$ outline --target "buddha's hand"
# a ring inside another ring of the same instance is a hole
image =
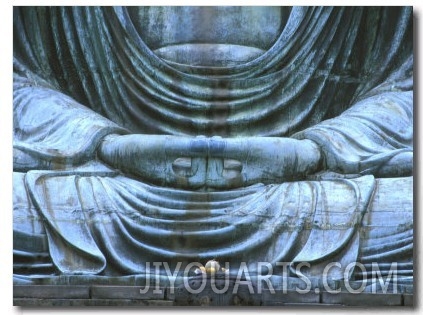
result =
[[[131,135],[110,135],[105,137],[98,150],[98,157],[111,166],[135,177],[140,178],[147,182],[162,186],[194,189],[202,187],[205,185],[207,157],[207,139],[204,137],[183,137],[163,135],[150,135],[135,134]]]
[[[224,139],[220,137],[197,137],[193,138],[187,137],[150,135],[112,135],[106,137],[99,148],[99,157],[108,164],[127,173],[154,184],[189,189],[195,189],[205,187],[219,189],[228,189],[246,186],[257,183],[280,183],[286,181],[302,179],[306,175],[315,172],[318,168],[320,160],[320,152],[318,146],[310,140],[297,140],[289,138],[272,138],[268,137],[236,138]]]
[[[321,156],[320,149],[316,143],[310,140],[298,140],[290,138],[270,137],[253,137],[249,138],[231,138],[227,139],[211,138],[209,148],[209,160],[217,161],[223,158],[222,177],[209,185],[217,188],[242,186],[246,186],[257,183],[263,183],[268,184],[303,179],[306,175],[314,173],[318,171],[321,163]]]

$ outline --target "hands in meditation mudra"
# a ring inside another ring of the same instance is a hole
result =
[[[126,173],[156,185],[173,187],[185,189],[229,189],[249,186],[258,183],[270,184],[304,179],[306,175],[316,172],[321,158],[318,146],[311,140],[299,140],[288,138],[264,137],[238,138],[206,137],[202,136],[194,137],[187,137],[152,135],[110,135],[99,145],[99,157],[110,165]]]

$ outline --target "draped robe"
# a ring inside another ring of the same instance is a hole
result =
[[[412,275],[413,228],[412,215],[412,177],[380,178],[379,170],[396,156],[413,153],[413,97],[412,8],[292,8],[277,40],[259,56],[247,61],[220,67],[192,66],[163,59],[148,46],[134,25],[127,8],[76,7],[14,8],[14,271],[17,275],[49,274],[122,275],[139,274],[146,271],[146,262],[204,262],[214,257],[235,267],[245,261],[253,272],[257,262],[311,262],[310,275],[321,275],[326,262],[339,261],[343,267],[333,271],[333,278],[343,278],[343,268],[352,261],[388,263],[397,260],[404,275]],[[349,175],[265,185],[261,184],[225,191],[194,191],[155,186],[111,168],[96,157],[96,150],[103,137],[113,133],[167,134],[185,136],[203,135],[229,137],[274,136],[314,140],[322,150],[325,171]],[[389,197],[404,199],[400,208],[383,208],[381,190]],[[377,202],[380,210],[371,212]]]

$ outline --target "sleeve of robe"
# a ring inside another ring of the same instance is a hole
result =
[[[29,7],[24,9],[14,8],[14,57],[13,64],[14,68],[13,93],[13,141],[14,171],[24,172],[31,169],[46,170],[51,169],[58,170],[80,165],[95,158],[97,146],[103,137],[112,133],[127,133],[121,127],[87,107],[83,99],[75,100],[59,82],[63,74],[59,75],[56,68],[58,67],[55,45],[53,41],[54,36],[50,28],[51,19],[48,14],[48,7]],[[60,53],[65,53],[65,47]]]
[[[13,125],[14,171],[24,171],[32,169],[64,169],[70,166],[82,164],[95,158],[97,146],[103,137],[112,133],[125,133],[124,129],[79,103],[70,97],[57,90],[54,85],[36,76],[15,60],[14,64],[13,103]]]
[[[413,82],[412,78],[413,58],[411,57],[383,83],[358,98],[350,108],[337,117],[324,121],[293,136],[302,139],[306,138],[315,141],[321,148],[324,157],[323,168],[329,171],[345,174],[371,174],[382,177],[389,176],[408,176],[412,174],[413,164]]]

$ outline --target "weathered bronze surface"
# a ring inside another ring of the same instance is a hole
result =
[[[211,258],[229,266],[226,272],[235,278],[243,267],[249,275],[259,276],[271,269],[276,276],[268,279],[275,284],[280,278],[311,279],[313,289],[323,287],[323,281],[366,281],[376,273],[386,281],[394,274],[399,284],[413,288],[413,21],[411,7],[42,7],[14,7],[14,278],[16,284],[63,284],[65,278],[75,284],[125,282],[128,276],[137,276],[144,285],[150,274],[161,276],[163,285],[194,275],[184,271],[192,263],[206,264]]]

